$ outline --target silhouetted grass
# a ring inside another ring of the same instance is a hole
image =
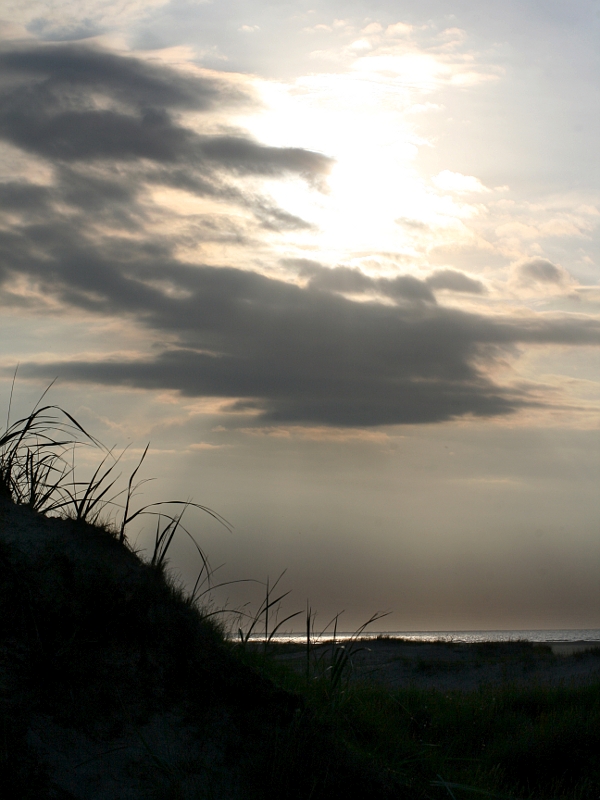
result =
[[[176,534],[183,529],[180,514],[192,505],[221,520],[211,509],[190,502],[150,504],[132,511],[139,462],[122,493],[117,490],[116,458],[105,448],[89,480],[75,481],[72,449],[81,446],[102,447],[72,416],[55,406],[42,406],[5,429],[0,444],[0,790],[21,797],[88,797],[85,785],[73,793],[68,784],[96,762],[101,770],[115,753],[127,753],[132,762],[121,778],[135,781],[139,797],[263,797],[318,798],[328,796],[363,797],[372,789],[386,791],[368,759],[349,750],[297,693],[283,688],[242,657],[212,613],[204,613],[198,584],[190,594],[177,585],[166,568],[166,555]],[[125,527],[143,515],[153,515],[158,522],[152,556],[145,562],[128,547]],[[162,752],[151,738],[158,724],[167,743],[183,735],[182,753]],[[271,612],[281,599],[268,587],[262,612],[267,633],[273,629]],[[205,580],[211,574],[202,549],[198,545]],[[176,514],[163,513],[168,505],[180,507]],[[72,763],[79,747],[87,752]],[[47,756],[40,741],[50,742]],[[122,513],[115,524],[114,509]]]

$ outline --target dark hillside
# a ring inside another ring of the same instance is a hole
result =
[[[107,529],[78,521],[50,518],[5,498],[0,501],[0,785],[20,798],[176,798],[345,797],[384,797],[389,793],[368,766],[339,744],[329,730],[306,710],[299,695],[280,689],[242,659],[212,618],[207,618],[180,592],[163,568],[146,564]]]

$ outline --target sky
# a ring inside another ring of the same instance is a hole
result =
[[[192,511],[187,521],[222,581],[275,579],[282,571],[287,613],[310,606],[318,613],[316,628],[341,611],[340,628],[354,629],[376,612],[390,612],[377,626],[387,630],[600,628],[600,162],[597,146],[600,133],[599,0],[438,0],[252,1],[39,0],[25,4],[8,1],[0,13],[0,401],[6,409],[16,366],[18,370],[11,415],[25,414],[54,378],[49,398],[72,413],[107,446],[128,449],[120,462],[126,475],[150,441],[141,502],[191,498],[225,516],[233,530]],[[262,584],[243,582],[220,589],[215,603],[251,609]],[[185,536],[173,546],[171,564],[184,583],[193,584],[199,565]],[[137,548],[148,548],[152,533],[144,527],[134,535]],[[90,468],[97,454],[87,452],[80,468]]]

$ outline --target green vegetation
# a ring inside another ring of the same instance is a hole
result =
[[[575,688],[516,688],[512,686],[488,688],[472,692],[444,692],[437,690],[395,690],[361,686],[351,687],[335,710],[337,730],[349,746],[369,755],[378,768],[396,777],[398,783],[412,790],[407,796],[429,798],[451,796],[470,797],[478,790],[505,797],[586,800],[599,797],[600,788],[600,684]],[[315,705],[327,709],[326,695],[315,686]]]
[[[0,794],[29,798],[187,798],[287,798],[301,800],[324,798],[456,798],[488,796],[553,800],[591,800],[600,796],[600,685],[545,687],[495,686],[468,692],[407,688],[394,690],[354,679],[351,666],[364,646],[359,637],[319,648],[313,640],[311,610],[307,609],[307,641],[295,669],[282,663],[280,653],[293,651],[274,644],[277,602],[284,596],[268,585],[264,603],[232,642],[222,624],[199,603],[210,574],[201,548],[201,580],[190,595],[167,572],[167,548],[181,526],[181,512],[166,516],[162,504],[132,510],[137,468],[122,495],[113,495],[115,458],[106,452],[90,481],[75,481],[69,447],[98,445],[71,416],[48,405],[8,428],[0,438]],[[146,562],[128,545],[127,525],[141,514],[155,514],[157,529],[153,555]],[[523,645],[516,651],[497,645],[475,647],[476,662],[483,665],[513,658],[515,651],[524,666],[552,658],[550,651]],[[415,675],[459,674],[459,662],[416,660]],[[266,641],[253,646],[248,633],[261,628]]]

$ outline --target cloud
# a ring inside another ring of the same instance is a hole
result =
[[[154,354],[130,358],[122,357],[23,363],[22,375],[140,388],[179,391],[185,396],[231,398],[230,411],[252,413],[266,424],[289,423],[366,427],[385,424],[438,422],[466,415],[485,417],[510,414],[541,402],[525,389],[497,386],[488,370],[519,343],[600,344],[600,323],[588,319],[490,318],[418,301],[392,306],[374,302],[356,302],[311,286],[302,287],[240,269],[180,264],[165,247],[113,242],[112,250],[97,252],[71,230],[38,230],[37,244],[44,243],[44,257],[36,257],[34,249],[13,238],[9,243],[0,239],[4,264],[9,256],[48,292],[64,303],[95,312],[133,319],[171,345]],[[157,278],[171,283],[180,293],[168,293],[152,282]]]
[[[308,277],[311,287],[346,294],[377,294],[398,300],[421,301],[435,303],[434,290],[444,290],[465,293],[484,294],[486,290],[484,284],[456,270],[450,269],[437,270],[423,280],[410,275],[401,275],[394,278],[375,278],[368,276],[358,269],[347,267],[328,268],[315,261],[300,259],[284,259],[283,264],[296,269],[301,277]]]
[[[109,101],[131,104],[138,108],[149,107],[206,109],[225,98],[238,102],[246,99],[239,89],[218,78],[185,74],[164,66],[110,52],[94,46],[81,44],[43,45],[28,42],[24,44],[5,45],[0,52],[0,65],[3,71],[2,102],[6,113],[24,113],[28,107],[31,114],[55,114],[67,111],[85,111],[95,106],[98,95]]]
[[[378,294],[400,300],[404,299],[410,302],[421,301],[435,303],[435,297],[425,282],[410,275],[403,275],[393,278],[373,278],[366,275],[359,269],[347,267],[327,268],[317,262],[301,259],[286,259],[283,263],[288,266],[296,266],[301,277],[308,277],[310,287],[318,290],[336,292],[347,294]]]
[[[460,173],[452,172],[448,170],[444,170],[431,179],[436,187],[444,191],[450,191],[458,194],[490,192],[491,190],[485,186],[475,176],[467,176]]]
[[[0,52],[0,68],[3,78],[0,94],[0,138],[23,150],[59,164],[144,163],[172,167],[183,166],[186,172],[214,182],[214,172],[263,175],[295,174],[316,182],[326,173],[333,162],[326,155],[297,148],[266,147],[247,136],[228,133],[214,135],[184,123],[183,112],[208,112],[229,106],[253,102],[235,83],[214,76],[184,74],[168,67],[78,44],[49,46],[29,45],[6,47]]]
[[[178,71],[166,65],[117,54],[94,46],[78,44],[43,45],[19,42],[0,46],[0,145],[30,156],[31,169],[0,184],[0,206],[11,219],[5,225],[7,241],[18,217],[18,226],[39,221],[44,230],[65,230],[69,239],[71,227],[106,237],[108,229],[142,236],[150,224],[167,230],[174,210],[158,209],[150,194],[158,187],[166,187],[226,205],[189,218],[187,231],[180,239],[193,249],[210,242],[241,244],[260,231],[311,230],[313,225],[281,208],[260,190],[260,179],[297,177],[318,189],[333,161],[327,155],[299,148],[266,146],[240,131],[223,130],[219,122],[231,110],[252,108],[255,101],[235,78],[199,71]],[[40,184],[34,181],[36,170],[40,175]],[[42,179],[41,164],[48,166]]]
[[[408,274],[373,278],[352,267],[329,269],[313,260],[288,260],[283,264],[297,274],[294,283],[238,267],[205,263],[194,248],[206,241],[236,238],[242,244],[262,226],[276,230],[307,225],[257,193],[253,176],[300,176],[314,182],[328,170],[331,161],[308,149],[267,147],[239,132],[215,131],[212,113],[251,100],[224,78],[178,71],[93,48],[63,44],[45,47],[21,45],[0,51],[0,137],[46,167],[38,182],[20,175],[0,185],[0,284],[5,302],[29,307],[53,303],[53,313],[84,312],[137,326],[152,346],[135,356],[32,359],[22,365],[22,375],[181,392],[185,396],[223,398],[232,412],[253,414],[253,424],[370,427],[387,424],[438,422],[458,417],[507,415],[542,402],[529,387],[501,386],[494,377],[495,365],[522,344],[600,344],[600,322],[580,317],[492,317],[442,307],[435,299],[436,290],[482,293],[481,283],[455,270],[443,269],[423,278]],[[255,228],[241,215],[195,214],[184,261],[181,230],[150,194],[157,184],[243,208],[254,213]],[[524,275],[538,275],[531,265],[520,268]]]
[[[509,286],[520,296],[553,297],[568,296],[574,299],[580,297],[576,293],[579,284],[565,268],[542,257],[523,259],[512,265],[509,277]]]
[[[412,25],[406,23],[398,22],[398,23],[389,25],[385,30],[386,36],[393,38],[403,38],[409,35],[413,29]]]
[[[515,272],[521,283],[530,285],[532,284],[553,285],[558,286],[568,284],[572,282],[572,278],[568,272],[563,268],[554,264],[548,260],[543,258],[536,258],[524,261],[516,265]]]
[[[486,288],[482,282],[472,278],[459,271],[451,269],[441,269],[433,272],[426,280],[427,285],[434,290],[445,290],[464,293],[482,294],[486,294]]]

